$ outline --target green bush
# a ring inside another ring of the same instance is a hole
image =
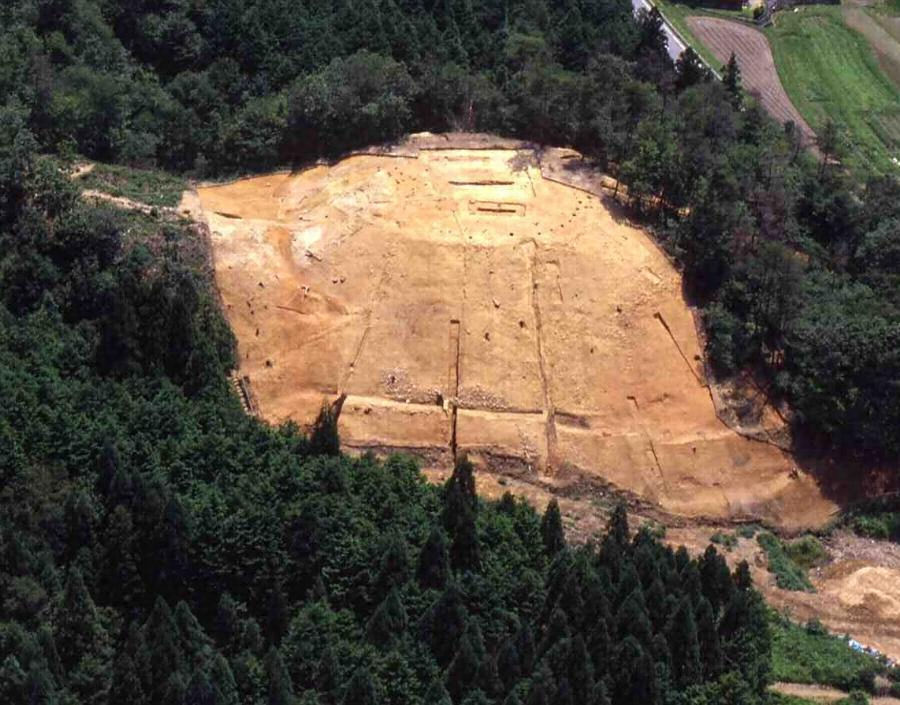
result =
[[[783,589],[797,591],[813,591],[813,587],[808,578],[804,569],[795,563],[785,550],[784,546],[780,540],[769,532],[762,532],[757,537],[757,541],[767,554],[769,571],[775,575],[777,586]]]
[[[900,512],[878,512],[870,514],[863,514],[852,517],[849,524],[854,532],[865,537],[882,540],[900,540]]]
[[[808,570],[816,565],[820,564],[827,559],[827,553],[823,545],[815,536],[809,535],[805,535],[801,538],[783,545],[786,553],[792,561],[802,568]]]
[[[740,526],[736,529],[736,533],[739,537],[747,539],[753,538],[756,534],[756,533],[760,531],[760,527],[755,524],[748,524]]]

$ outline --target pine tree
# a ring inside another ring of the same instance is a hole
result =
[[[24,687],[27,699],[24,701],[32,705],[57,705],[60,701],[57,695],[57,688],[52,676],[44,666],[34,662],[28,672]]]
[[[450,557],[453,568],[458,571],[477,570],[481,565],[480,547],[474,511],[467,505],[463,505],[458,515],[452,535],[452,541],[450,549]]]
[[[379,599],[388,593],[392,588],[402,586],[409,577],[409,562],[406,542],[398,533],[393,532],[389,537],[384,551],[381,558],[377,576],[375,582],[376,589]]]
[[[709,72],[695,51],[689,46],[679,57],[676,62],[675,69],[677,75],[676,86],[680,91],[709,79]]]
[[[378,701],[376,690],[370,671],[364,667],[360,667],[354,673],[349,682],[342,701],[342,705],[377,705]]]
[[[518,681],[522,673],[520,658],[513,639],[509,637],[504,640],[499,649],[497,655],[497,673],[504,689],[507,691]]]
[[[173,672],[153,689],[160,692],[158,699],[155,698],[150,701],[162,705],[185,705],[185,701],[188,687],[183,675],[179,672]]]
[[[430,644],[432,652],[441,668],[448,665],[455,653],[460,639],[465,630],[467,618],[466,611],[458,589],[454,583],[450,583],[445,590],[423,617],[419,627],[422,639]]]
[[[728,62],[722,69],[722,81],[731,99],[732,104],[738,109],[742,103],[741,86],[741,72],[736,59],[734,52],[732,52]]]
[[[142,645],[146,650],[147,656],[138,654],[135,659],[136,663],[146,662],[152,691],[147,694],[153,702],[161,698],[162,689],[181,689],[182,696],[186,686],[183,679],[178,683],[168,683],[172,675],[183,675],[185,670],[185,657],[180,645],[178,630],[169,606],[162,597],[157,597],[154,607],[142,629]]]
[[[544,634],[537,651],[539,656],[543,655],[556,643],[570,638],[570,631],[568,618],[565,612],[561,607],[556,607],[551,615]]]
[[[383,649],[389,648],[406,631],[407,623],[407,614],[401,600],[397,589],[393,588],[385,599],[376,610],[368,622],[366,629],[368,639],[374,644]]]
[[[628,544],[629,536],[629,529],[626,505],[620,503],[615,508],[610,518],[607,529],[607,535],[611,537],[620,547],[624,547]]]
[[[174,612],[174,619],[178,630],[179,640],[183,653],[188,657],[189,661],[197,662],[210,651],[212,643],[188,606],[184,601],[179,601]]]
[[[281,641],[288,630],[289,619],[288,604],[281,584],[277,583],[272,590],[269,599],[265,625],[266,625],[266,636],[270,643],[276,646],[280,645]]]
[[[673,679],[677,686],[682,689],[700,682],[702,674],[702,669],[700,659],[700,650],[695,619],[692,604],[686,596],[681,602],[667,629],[666,636],[672,658]]]
[[[134,540],[135,531],[130,511],[119,503],[109,516],[102,540],[103,551],[101,556],[99,570],[99,591],[98,596],[102,604],[109,604],[119,607],[129,607],[139,604],[143,597],[144,591],[135,555]]]
[[[552,700],[553,705],[575,705],[575,698],[568,678],[564,676],[559,682],[555,693]]]
[[[704,679],[711,681],[718,677],[723,667],[723,657],[713,610],[708,600],[704,598],[700,603],[696,613],[697,633],[700,653],[702,659]]]
[[[594,685],[593,666],[583,636],[579,633],[572,639],[568,669],[568,676],[575,702],[580,703],[588,703],[592,695]]]
[[[296,701],[290,675],[284,664],[281,654],[278,649],[271,647],[268,652],[265,659],[265,668],[268,685],[268,694],[267,705],[293,705]]]
[[[460,571],[475,570],[480,566],[480,550],[476,524],[477,498],[475,491],[474,468],[466,456],[462,456],[457,462],[453,473],[445,485],[444,492],[443,523],[451,537],[450,557],[453,568]]]
[[[326,646],[316,667],[315,678],[315,686],[318,691],[327,695],[336,690],[340,682],[340,669],[336,653],[330,642]]]
[[[532,677],[526,701],[526,705],[551,705],[551,697],[555,693],[556,687],[552,674],[546,665],[541,665],[535,672]]]
[[[720,608],[729,601],[734,587],[730,572],[725,560],[717,551],[714,546],[709,545],[698,562],[698,566],[703,594],[709,602],[714,614],[718,613]]]
[[[444,525],[451,532],[456,523],[456,515],[465,504],[474,512],[477,508],[477,502],[476,485],[474,475],[474,467],[464,454],[457,460],[453,472],[444,487],[444,509],[443,513]]]
[[[132,705],[144,705],[146,698],[133,661],[127,652],[121,652],[114,663],[111,680],[108,699],[109,705],[117,705],[121,703],[128,703]]]
[[[645,648],[649,648],[652,638],[652,629],[649,619],[640,587],[638,585],[624,601],[616,616],[617,632],[620,641],[628,636],[633,636]]]
[[[552,558],[561,550],[565,547],[565,539],[561,516],[557,499],[553,498],[549,503],[542,518],[541,526],[541,530],[545,551],[548,556]]]
[[[469,637],[469,633],[465,633],[460,641],[457,651],[448,668],[446,686],[448,691],[455,702],[460,701],[463,696],[475,683],[480,665]]]
[[[735,569],[733,577],[733,581],[736,589],[740,591],[745,591],[750,590],[753,586],[752,578],[750,573],[749,566],[746,560],[742,560]]]
[[[94,602],[84,582],[81,572],[76,568],[72,568],[69,572],[57,614],[55,640],[62,663],[70,671],[84,656],[97,655],[98,649],[102,648],[107,638]]]
[[[240,631],[240,619],[238,605],[228,592],[223,592],[219,598],[213,624],[213,632],[218,643],[228,651],[231,647],[236,646]]]
[[[217,705],[216,700],[216,694],[212,685],[207,675],[201,668],[196,668],[188,684],[185,696],[185,705]]]
[[[338,429],[338,417],[331,405],[323,404],[310,435],[309,448],[310,455],[336,456],[340,454],[340,441]]]
[[[452,701],[449,694],[440,680],[434,680],[429,687],[425,694],[424,703],[430,705],[452,705]]]
[[[234,675],[226,658],[220,653],[216,653],[212,658],[209,671],[209,679],[214,691],[216,705],[239,705],[240,697]]]
[[[518,631],[515,638],[515,647],[519,656],[519,660],[523,677],[531,675],[535,665],[537,656],[535,643],[532,631],[530,626],[527,622],[523,622]]]
[[[424,589],[444,589],[450,572],[449,557],[445,533],[436,525],[430,533],[419,555],[417,570],[417,578],[420,586]]]

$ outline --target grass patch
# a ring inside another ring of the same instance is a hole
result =
[[[138,169],[120,166],[97,163],[92,170],[78,181],[83,188],[101,191],[117,197],[123,197],[157,207],[173,207],[177,206],[187,185],[184,179],[164,172]]]
[[[811,623],[805,627],[797,625],[773,611],[771,620],[773,679],[779,681],[827,685],[847,691],[860,690],[873,692],[875,676],[885,671],[886,667],[876,657],[852,650],[844,640],[828,633],[819,623]]]
[[[829,118],[843,128],[847,142],[846,161],[852,167],[884,173],[898,173],[898,168],[889,160],[900,153],[900,116],[898,110],[900,91],[881,70],[870,46],[864,37],[846,26],[839,6],[804,6],[797,12],[781,12],[777,14],[775,25],[764,30],[770,43],[779,76],[794,105],[815,131],[820,131]]]
[[[795,563],[785,550],[784,546],[780,540],[769,532],[762,532],[757,537],[757,541],[767,555],[769,572],[774,573],[776,580],[776,584],[779,588],[796,591],[812,591],[813,587],[808,578],[805,570]]]
[[[783,545],[784,551],[791,560],[802,569],[807,570],[824,562],[827,558],[827,553],[823,545],[815,536],[809,535],[805,535],[799,539]]]

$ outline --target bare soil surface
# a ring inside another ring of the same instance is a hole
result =
[[[702,355],[693,317],[683,298],[680,276],[646,233],[626,220],[613,202],[598,196],[611,184],[600,175],[577,168],[579,156],[566,150],[534,150],[519,142],[474,135],[422,135],[398,145],[293,173],[280,173],[198,188],[200,205],[210,227],[217,284],[239,344],[240,373],[266,421],[311,424],[322,404],[346,394],[339,421],[342,441],[347,450],[418,454],[428,472],[446,473],[458,452],[468,452],[480,468],[527,493],[551,493],[589,508],[603,492],[621,492],[669,517],[760,518],[789,529],[823,524],[835,509],[810,476],[797,470],[791,457],[775,445],[741,436],[719,419],[703,373]]]
[[[781,123],[793,121],[802,134],[806,145],[815,145],[815,134],[791,102],[779,79],[769,44],[765,36],[753,27],[723,19],[697,16],[687,18],[688,25],[694,34],[723,64],[727,63],[733,51],[740,69],[744,88],[758,99],[765,110]]]
[[[798,623],[817,618],[834,634],[848,634],[866,646],[873,647],[894,660],[900,660],[900,546],[890,542],[865,539],[840,530],[823,540],[829,557],[825,564],[810,571],[809,576],[815,589],[812,593],[782,590],[776,586],[774,576],[768,572],[766,557],[755,538],[739,538],[736,548],[723,554],[732,566],[747,559],[755,583],[771,606],[786,611]],[[666,541],[675,546],[684,545],[693,553],[701,553],[709,545],[711,536],[722,528],[694,526],[667,530]]]

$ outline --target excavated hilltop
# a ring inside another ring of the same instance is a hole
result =
[[[212,238],[217,283],[238,343],[243,387],[262,417],[274,423],[291,419],[308,426],[325,402],[343,399],[339,428],[346,449],[413,452],[430,468],[450,468],[457,453],[467,452],[479,467],[510,475],[539,477],[557,485],[594,480],[633,493],[673,514],[725,518],[760,517],[790,528],[822,523],[833,510],[810,476],[796,470],[790,456],[772,444],[740,435],[719,419],[705,378],[701,347],[692,313],[683,299],[681,277],[645,232],[627,221],[601,194],[602,179],[579,171],[576,155],[558,150],[535,150],[509,141],[454,141],[425,135],[393,149],[352,156],[337,163],[199,188],[199,198]]]

